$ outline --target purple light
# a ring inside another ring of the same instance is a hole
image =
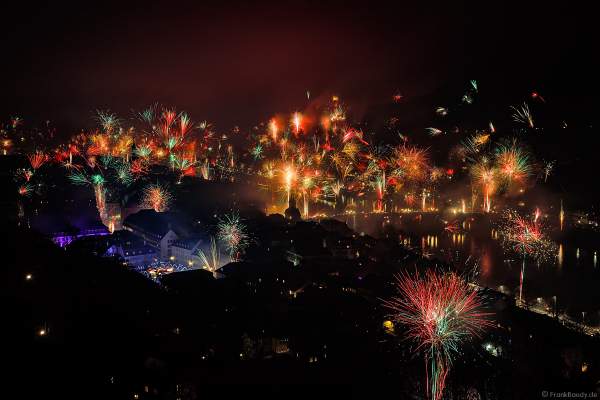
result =
[[[86,237],[103,236],[110,235],[110,233],[104,230],[99,230],[87,230],[75,235],[64,235],[56,236],[52,237],[52,241],[57,245],[62,248],[68,245],[75,240],[81,238]]]

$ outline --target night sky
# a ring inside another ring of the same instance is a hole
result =
[[[480,103],[482,119],[495,117],[494,113],[510,116],[509,105],[521,103],[535,89],[548,99],[548,114],[587,131],[575,140],[592,143],[593,135],[588,131],[594,117],[595,85],[598,66],[594,59],[596,31],[593,12],[568,1],[556,6],[547,2],[497,2],[493,4],[449,2],[419,6],[412,2],[322,2],[317,1],[243,2],[214,1],[182,4],[143,2],[115,3],[105,2],[94,7],[53,4],[47,6],[12,4],[4,11],[0,25],[3,55],[0,87],[2,91],[0,113],[3,118],[16,114],[27,120],[50,121],[68,131],[90,126],[95,109],[108,109],[123,115],[157,102],[188,111],[195,120],[211,120],[220,131],[238,125],[245,130],[277,113],[301,110],[307,106],[306,91],[310,90],[313,101],[339,94],[355,118],[362,118],[374,111],[388,107],[393,93],[403,93],[404,110],[398,112],[407,129],[420,129],[432,119],[434,106],[451,106],[459,100],[469,79],[477,79],[482,89]],[[545,141],[549,150],[568,153],[567,161],[579,156],[591,146],[561,143],[561,133],[547,129]]]
[[[554,87],[546,89],[565,94],[593,95],[585,79],[594,74],[592,13],[585,14],[571,6],[535,5],[466,5],[453,2],[440,6],[429,3],[425,6],[364,2],[334,2],[304,1],[284,2],[220,2],[188,4],[140,2],[127,5],[105,3],[95,8],[85,5],[14,6],[2,18],[3,73],[1,79],[3,111],[84,124],[96,108],[108,108],[121,112],[140,108],[157,101],[190,111],[195,117],[213,121],[220,127],[252,124],[276,112],[286,112],[304,106],[306,89],[314,96],[338,93],[348,103],[358,108],[388,101],[395,91],[400,91],[407,99],[443,93],[469,79],[477,79],[485,86],[509,97],[534,88],[542,92],[551,77]]]

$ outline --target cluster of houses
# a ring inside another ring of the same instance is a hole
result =
[[[167,212],[159,213],[152,210],[141,210],[136,213],[130,215],[124,220],[122,225],[123,229],[107,250],[105,255],[119,257],[129,266],[141,268],[157,262],[169,262],[173,264],[183,265],[191,269],[201,268],[202,264],[200,253],[202,251],[209,255],[210,237],[205,233],[201,233],[191,227],[185,218],[179,214]]]

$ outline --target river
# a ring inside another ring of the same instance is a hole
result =
[[[466,266],[476,265],[478,270],[477,282],[481,285],[495,289],[518,298],[522,263],[520,256],[503,252],[499,235],[489,217],[481,214],[474,215],[462,214],[446,216],[435,213],[380,214],[363,214],[339,215],[334,218],[344,221],[354,230],[378,237],[384,234],[396,234],[401,243],[409,247],[417,249],[429,257],[436,258],[454,265],[459,270],[464,270]],[[557,244],[556,254],[547,261],[539,263],[533,260],[526,259],[523,277],[523,300],[549,310],[555,307],[579,322],[583,321],[589,326],[600,326],[600,267],[598,257],[600,253],[600,241],[589,240],[581,242],[568,239],[565,235],[555,235]]]

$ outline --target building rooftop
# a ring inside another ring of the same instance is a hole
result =
[[[180,238],[171,245],[178,247],[185,248],[191,250],[199,241],[208,242],[209,240],[207,235],[199,233],[194,233],[184,238]]]
[[[160,213],[153,210],[141,210],[136,213],[128,216],[124,221],[123,226],[142,231],[149,234],[159,237],[163,237],[169,230],[173,230],[177,235],[186,236],[190,233],[190,227],[185,217],[181,214],[170,212],[166,212]]]

